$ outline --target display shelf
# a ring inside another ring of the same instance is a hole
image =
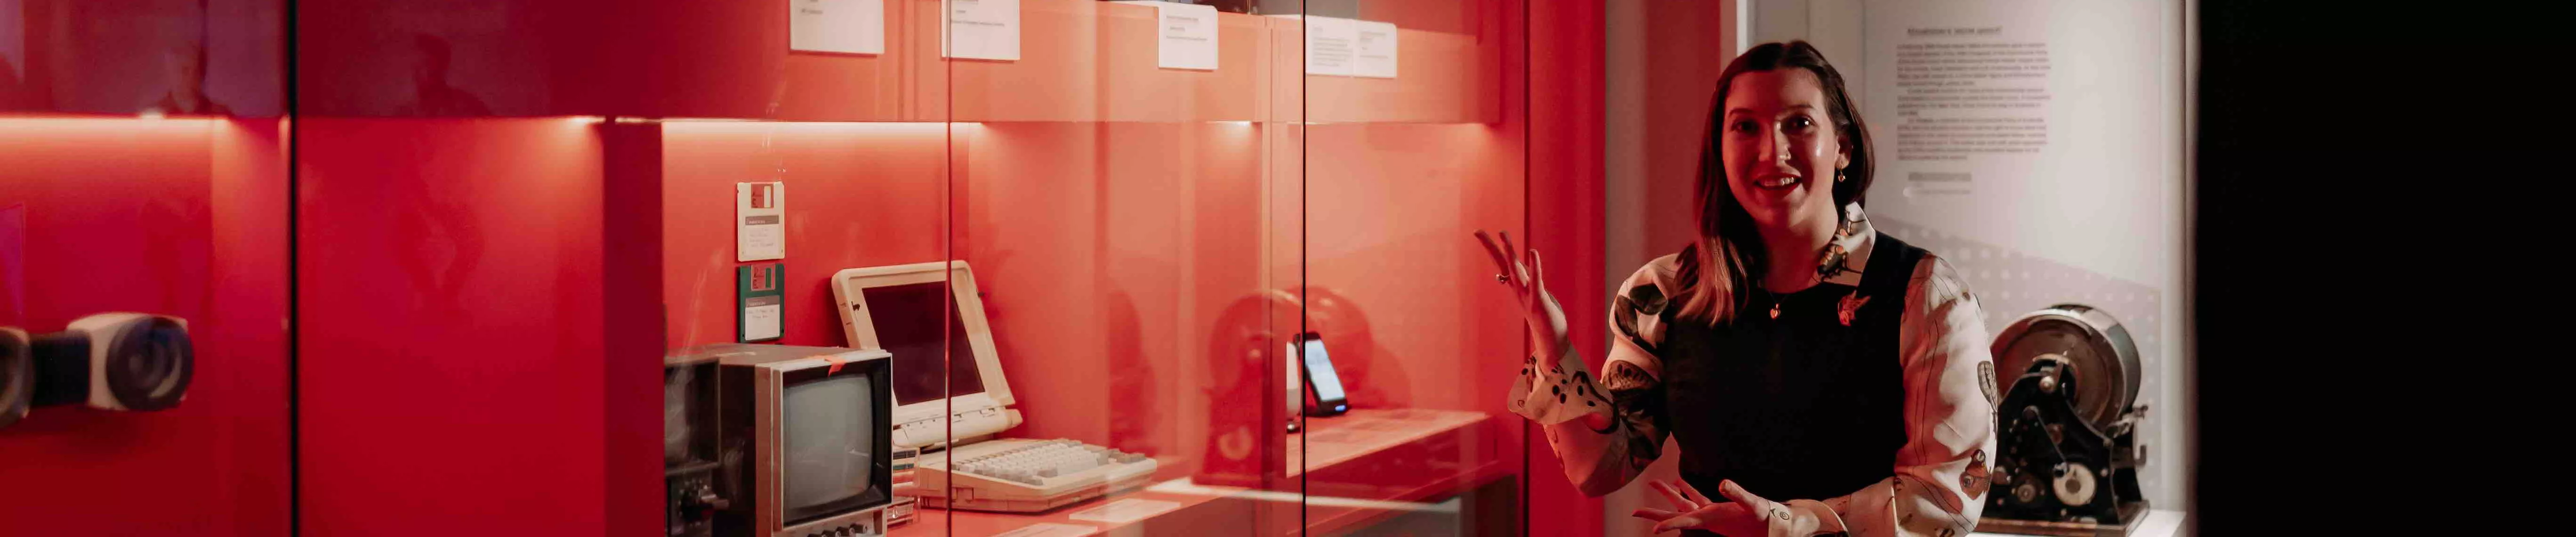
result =
[[[1082,502],[1041,513],[1001,513],[923,508],[917,511],[915,522],[894,529],[888,537],[919,537],[961,535],[994,535],[1038,524],[1062,524],[1084,526],[1100,531],[1139,531],[1152,535],[1203,535],[1224,533],[1216,528],[1239,527],[1240,520],[1250,516],[1254,500],[1237,495],[1244,489],[1221,488],[1213,489],[1157,485]],[[1076,514],[1124,500],[1136,500],[1175,503],[1174,507],[1146,518],[1121,523],[1073,519]],[[1166,464],[1152,479],[1156,484],[1187,483],[1186,472],[1174,465]]]
[[[1289,477],[1301,479],[1306,496],[1331,499],[1307,503],[1305,526],[1312,532],[1331,534],[1401,513],[1406,502],[1428,502],[1463,493],[1483,484],[1515,474],[1519,461],[1498,456],[1496,438],[1506,421],[1483,412],[1422,409],[1355,409],[1341,417],[1306,419],[1307,431],[1293,437],[1288,445]]]
[[[2137,523],[2124,537],[2169,537],[2186,534],[2186,515],[2183,511],[2150,509],[2146,511],[2146,516]],[[1970,537],[2020,537],[2030,535],[2080,535],[2086,533],[2080,531],[2070,532],[2062,531],[2055,533],[2007,533],[1995,531],[1991,527],[1981,526],[1978,531],[1969,534]]]
[[[1268,504],[1305,504],[1306,520],[1278,534],[1314,533],[1331,534],[1361,528],[1370,523],[1511,475],[1518,462],[1488,458],[1472,467],[1440,467],[1422,462],[1457,458],[1462,440],[1483,435],[1497,423],[1492,415],[1476,412],[1405,409],[1357,409],[1341,417],[1307,419],[1307,433],[1290,436],[1289,480],[1304,479],[1305,493],[1296,492],[1295,486],[1280,490],[1195,484],[1177,461],[1166,459],[1152,486],[1039,513],[1019,514],[921,508],[914,523],[895,529],[893,537],[945,535],[990,535],[1040,524],[1084,525],[1100,532],[1140,532],[1150,535],[1260,534],[1244,523]],[[1114,522],[1074,518],[1088,510],[1129,499],[1175,503],[1171,509],[1134,521]]]

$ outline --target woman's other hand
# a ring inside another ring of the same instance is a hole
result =
[[[1788,508],[1748,492],[1731,480],[1722,481],[1720,493],[1733,503],[1713,502],[1682,480],[1650,481],[1648,485],[1677,506],[1675,510],[1638,509],[1631,515],[1659,522],[1652,530],[1656,533],[1684,529],[1701,529],[1732,537],[1767,536],[1773,521],[1787,522],[1790,516]]]
[[[1531,334],[1535,352],[1543,356],[1552,356],[1563,348],[1564,337],[1562,316],[1552,304],[1543,287],[1543,264],[1536,249],[1526,250],[1527,258],[1522,257],[1506,232],[1499,232],[1500,240],[1480,229],[1475,234],[1497,264],[1497,280],[1511,289],[1517,299]]]

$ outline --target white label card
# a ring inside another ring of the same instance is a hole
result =
[[[759,300],[757,304],[746,306],[743,311],[742,330],[743,341],[761,341],[779,339],[782,335],[782,321],[783,305],[773,296],[767,300]]]
[[[859,54],[883,54],[885,47],[885,13],[884,0],[788,0],[791,25],[791,50]]]
[[[737,182],[737,261],[754,261],[783,259],[785,234],[784,218],[784,182]]]
[[[1119,3],[1154,7],[1157,11],[1158,67],[1169,69],[1215,70],[1219,68],[1218,13],[1213,5],[1198,5],[1159,1],[1124,1]]]
[[[1360,21],[1349,21],[1354,50],[1351,77],[1397,78],[1399,30],[1395,24],[1388,22]]]
[[[1327,17],[1302,16],[1305,39],[1305,74],[1310,75],[1349,76],[1355,74],[1357,29],[1352,24],[1360,21]]]
[[[944,0],[943,8],[947,22],[943,29],[943,52],[946,57],[958,58],[1015,61],[1021,58],[1021,13],[1019,0]]]
[[[1176,509],[1181,505],[1177,502],[1129,498],[1115,501],[1096,507],[1072,513],[1067,517],[1073,520],[1100,522],[1114,524],[1127,524]]]

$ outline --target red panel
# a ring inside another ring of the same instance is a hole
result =
[[[1678,251],[1695,240],[1697,204],[1694,192],[1702,150],[1707,139],[1707,120],[1717,77],[1732,58],[1733,45],[1724,41],[1733,32],[1715,32],[1708,29],[1732,27],[1725,2],[1647,2],[1646,7],[1646,50],[1656,51],[1645,59],[1644,109],[1656,111],[1645,127],[1644,227],[1646,258],[1632,261],[1636,264]]]
[[[604,283],[622,280],[602,264],[602,147],[590,120],[555,118],[511,120],[380,120],[308,118],[302,121],[299,289],[303,531],[308,535],[461,535],[501,529],[528,535],[603,534],[603,421]]]
[[[1609,347],[1605,324],[1609,299],[1602,253],[1605,247],[1604,114],[1605,7],[1599,2],[1535,2],[1531,16],[1531,71],[1549,75],[1532,78],[1529,244],[1543,252],[1548,288],[1565,310],[1574,346],[1595,362],[1604,358],[1598,352]],[[1527,476],[1531,535],[1599,536],[1603,530],[1602,518],[1626,513],[1604,513],[1600,499],[1583,497],[1563,476],[1562,464],[1541,434],[1526,435],[1530,457]]]
[[[693,117],[764,117],[777,94],[786,48],[785,0],[732,1],[658,0],[461,0],[430,2],[399,0],[347,0],[298,4],[299,111],[312,116],[539,116],[576,114]]]
[[[58,331],[75,318],[99,312],[138,310],[187,318],[197,351],[197,374],[182,405],[160,412],[118,413],[71,406],[43,407],[0,434],[0,458],[13,488],[0,492],[0,515],[13,535],[116,535],[168,531],[207,535],[277,535],[287,531],[284,334],[285,179],[277,121],[239,123],[208,119],[0,118],[0,154],[10,155],[0,170],[0,323],[39,333]]]
[[[664,288],[671,319],[668,345],[674,347],[736,341],[736,289],[735,184],[741,181],[784,181],[787,185],[787,308],[782,345],[847,346],[828,279],[842,269],[937,261],[947,259],[947,125],[932,123],[841,123],[675,122],[662,124]]]
[[[663,430],[661,364],[666,342],[661,336],[668,323],[663,286],[663,212],[662,133],[658,124],[614,122],[599,125],[607,183],[602,191],[602,307],[604,427],[603,443],[606,535],[642,535],[661,532],[667,519],[662,517],[667,496],[661,475],[665,465],[657,446]]]

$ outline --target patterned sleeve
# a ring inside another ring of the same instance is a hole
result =
[[[1892,477],[1841,498],[1785,502],[1803,515],[1795,524],[1775,524],[1773,535],[1808,535],[1843,532],[1858,536],[1912,536],[1949,537],[1969,534],[1975,527],[1990,488],[1989,471],[1996,441],[1992,418],[1996,397],[1989,340],[1977,301],[1947,262],[1928,255],[1916,268],[1908,290],[1899,343],[1906,390],[1904,414],[1909,440],[1897,453]]]
[[[1663,333],[1664,310],[1671,305],[1664,290],[1672,287],[1677,257],[1666,255],[1640,269],[1622,284],[1610,310],[1614,339],[1598,379],[1570,343],[1553,351],[1554,358],[1543,365],[1537,356],[1525,357],[1522,372],[1509,393],[1508,409],[1541,424],[1568,477],[1585,495],[1598,496],[1621,488],[1660,455],[1667,430],[1662,404],[1661,362],[1655,353]],[[1548,305],[1554,330],[1561,336],[1566,333],[1562,312],[1550,296]],[[1605,428],[1596,428],[1587,422],[1607,422]],[[1578,419],[1588,414],[1603,417],[1595,420]]]

